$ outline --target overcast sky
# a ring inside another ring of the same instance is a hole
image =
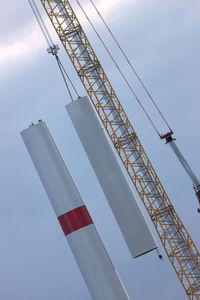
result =
[[[138,196],[135,192],[138,202],[150,225],[164,257],[164,262],[159,261],[155,253],[150,253],[135,260],[132,259],[100,187],[77,137],[64,107],[69,99],[55,61],[46,51],[47,47],[32,13],[27,1],[23,0],[10,2],[1,0],[0,25],[0,86],[1,90],[0,129],[1,142],[0,169],[1,194],[0,207],[0,283],[0,300],[67,300],[91,299],[77,266],[20,136],[20,132],[32,122],[42,119],[46,122],[63,156],[77,186],[93,218],[98,231],[126,287],[131,299],[142,300],[150,300],[187,299],[184,292],[162,247],[149,218]],[[200,178],[200,130],[199,114],[200,110],[200,70],[200,43],[199,39],[200,23],[200,2],[196,0],[170,0],[166,1],[158,0],[95,0],[97,5],[141,76],[174,130],[178,145],[196,173]],[[124,84],[112,63],[101,47],[99,42],[73,0],[71,4],[75,9],[89,38],[136,130],[173,204],[199,249],[199,216],[196,211],[198,206],[190,180],[172,153],[170,148],[160,141]],[[166,129],[155,115],[148,103],[118,51],[87,1],[81,0],[120,65],[131,81],[137,93],[152,114],[163,133]],[[80,82],[62,47],[60,56],[81,95],[86,95]],[[44,15],[55,42],[60,44],[50,24]],[[39,5],[42,15],[44,9]]]

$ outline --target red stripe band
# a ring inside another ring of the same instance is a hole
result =
[[[66,213],[58,217],[58,219],[65,235],[67,235],[86,226],[90,224],[93,224],[93,222],[86,207],[87,206],[81,206]]]

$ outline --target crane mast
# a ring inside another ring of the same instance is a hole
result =
[[[200,255],[194,243],[181,220],[177,214],[154,169],[149,159],[142,146],[140,141],[104,71],[70,4],[68,0],[40,0],[56,31],[88,95],[120,158],[141,199],[147,210],[169,259],[178,277],[182,284],[189,299],[200,299]]]

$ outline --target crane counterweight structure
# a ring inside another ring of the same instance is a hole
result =
[[[200,299],[200,255],[193,241],[181,220],[177,214],[154,169],[142,146],[140,141],[104,71],[79,22],[70,4],[70,1],[64,0],[40,0],[56,31],[92,103],[98,114],[100,119],[122,162],[142,201],[145,206],[154,225],[169,259],[178,277],[182,284],[189,299]]]

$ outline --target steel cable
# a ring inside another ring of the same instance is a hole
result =
[[[154,106],[163,120],[167,127],[171,130],[171,128],[168,123],[162,112],[160,110],[158,106],[153,98],[142,80],[136,71],[129,59],[125,52],[122,48],[117,39],[114,35],[109,27],[102,16],[98,9],[96,5],[95,5],[93,0],[89,0],[97,13],[111,36],[121,52],[127,62],[135,75],[144,89]]]
[[[41,30],[46,41],[50,49],[51,49],[55,48],[55,44],[54,44],[50,34],[46,26],[40,13],[34,0],[28,0],[29,3],[35,17]],[[58,53],[51,52],[54,57],[55,55],[56,60],[62,76],[68,92],[71,100],[73,101],[72,93],[71,92],[69,86],[65,77],[66,76],[72,87],[78,98],[79,97],[80,97],[75,87],[66,70],[60,60],[57,54]]]
[[[127,85],[131,92],[134,96],[140,106],[151,124],[158,135],[160,136],[160,134],[158,130],[153,121],[145,109],[140,100],[137,96],[130,84],[126,77],[120,68],[116,61],[113,57],[111,53],[105,44],[103,40],[95,28],[93,24],[88,16],[82,6],[78,0],[76,0],[77,3],[93,29],[98,37],[103,46],[110,57],[120,73]]]

